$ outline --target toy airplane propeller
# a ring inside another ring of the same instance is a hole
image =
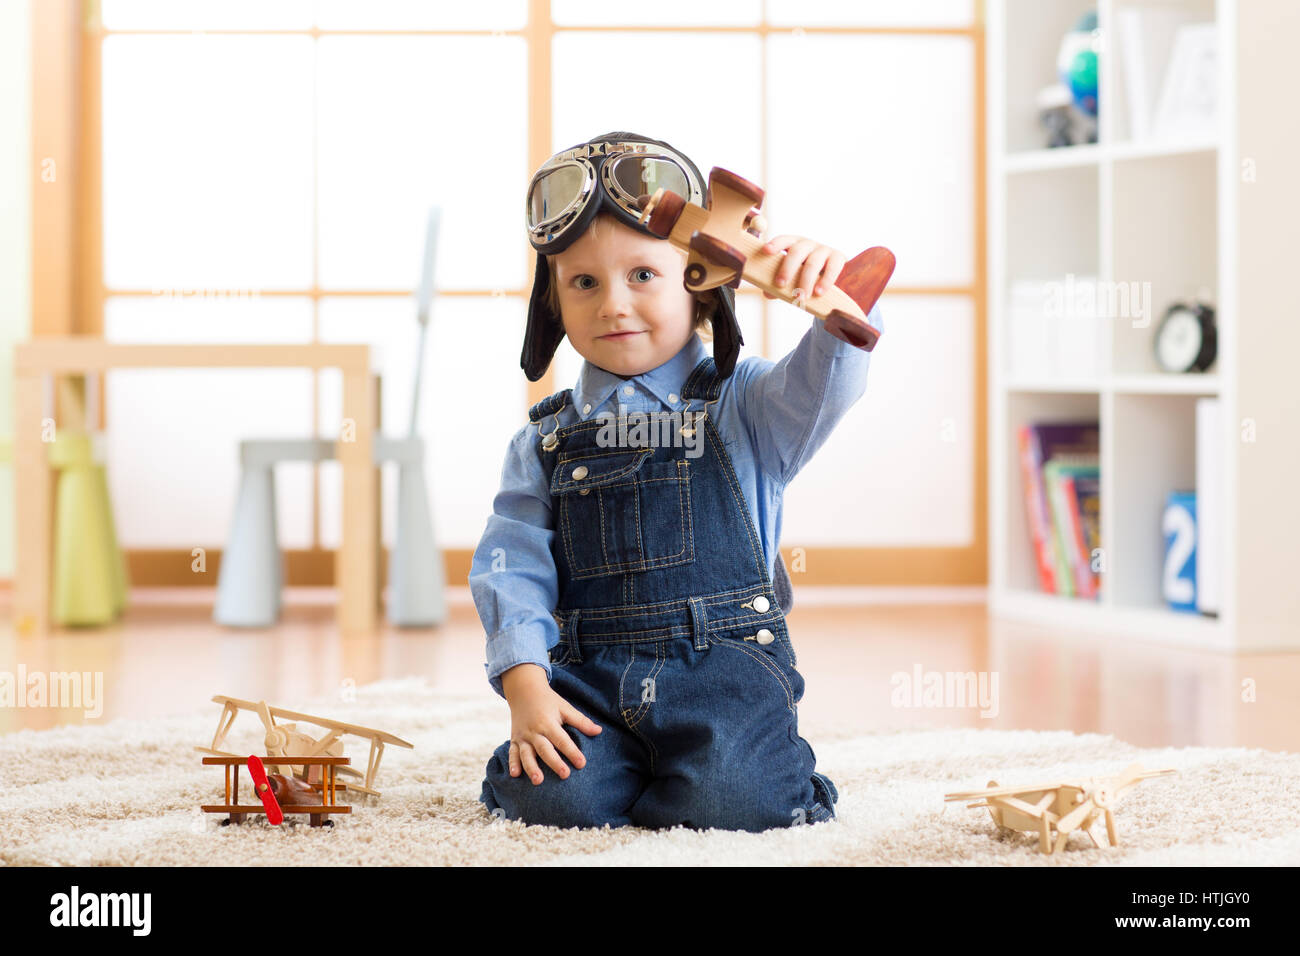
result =
[[[262,800],[268,821],[272,825],[280,825],[283,821],[283,813],[276,796],[275,790],[268,779],[263,763],[257,755],[250,755],[247,762],[249,770],[254,782],[254,792]]]
[[[834,284],[824,294],[812,296],[776,285],[774,280],[783,254],[763,252],[759,212],[765,193],[760,187],[726,170],[714,166],[709,176],[709,205],[706,209],[662,188],[645,200],[641,220],[652,233],[668,240],[688,253],[684,284],[693,293],[728,285],[736,289],[742,277],[762,290],[822,318],[827,331],[858,348],[871,352],[881,333],[865,320],[883,291],[895,267],[894,253],[883,247],[871,247],[847,262]]]
[[[1104,815],[1110,846],[1119,846],[1114,809],[1120,795],[1124,790],[1146,779],[1176,773],[1174,769],[1146,771],[1136,762],[1112,778],[1084,778],[1050,784],[1000,787],[992,779],[986,789],[945,794],[945,801],[979,799],[985,801],[968,804],[968,808],[987,807],[1000,832],[1009,829],[1039,833],[1041,852],[1051,855],[1063,849],[1071,832],[1078,830],[1086,832],[1098,848],[1102,846],[1091,828]],[[1054,829],[1057,835],[1055,842],[1050,837]]]

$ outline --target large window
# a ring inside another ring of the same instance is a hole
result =
[[[489,512],[507,439],[523,422],[528,401],[574,382],[581,360],[565,342],[548,379],[529,388],[517,366],[532,263],[521,225],[526,177],[549,153],[609,130],[626,129],[669,141],[706,169],[722,165],[764,186],[773,231],[803,233],[853,254],[872,244],[890,245],[900,264],[882,306],[887,330],[873,364],[870,393],[790,489],[783,544],[874,550],[941,547],[976,555],[976,474],[983,466],[977,357],[981,330],[978,68],[980,36],[974,0],[934,0],[908,5],[872,0],[664,0],[653,7],[582,0],[509,0],[475,5],[427,2],[102,0],[103,334],[113,341],[369,342],[374,348],[386,432],[404,433],[411,410],[417,336],[413,299],[428,205],[444,209],[432,327],[423,367],[422,433],[426,436],[437,534],[449,549],[472,549]],[[337,433],[340,384],[329,371],[119,372],[110,377],[107,400],[114,495],[125,545],[140,548],[218,546],[226,534],[237,482],[239,438]],[[338,474],[328,465],[280,469],[281,541],[288,548],[334,547],[338,538]],[[738,302],[748,355],[781,356],[808,327],[808,315],[743,289]],[[394,474],[385,475],[385,543],[393,539]],[[826,505],[848,498],[892,505],[845,512]]]

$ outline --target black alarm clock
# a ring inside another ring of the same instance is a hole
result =
[[[1159,367],[1165,371],[1178,373],[1203,372],[1213,364],[1217,353],[1217,333],[1213,306],[1199,302],[1187,303],[1176,302],[1167,309],[1158,326],[1154,338],[1154,356]]]

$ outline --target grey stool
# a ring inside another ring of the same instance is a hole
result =
[[[259,439],[240,442],[242,474],[231,532],[221,562],[213,620],[228,627],[271,627],[279,618],[284,577],[283,556],[278,543],[274,464],[289,461],[321,462],[335,458],[335,442],[329,439]],[[394,626],[435,626],[445,621],[445,572],[441,552],[436,546],[426,492],[423,440],[416,438],[394,439],[377,434],[374,439],[374,463],[396,462],[399,468],[396,541],[389,564],[387,618]]]

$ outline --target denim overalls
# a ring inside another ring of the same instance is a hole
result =
[[[722,440],[705,414],[703,453],[689,458],[684,440],[678,447],[601,447],[599,416],[548,432],[541,452],[551,489],[555,537],[552,546],[561,587],[555,616],[561,639],[551,650],[552,689],[603,728],[591,738],[569,725],[564,727],[586,758],[586,766],[561,779],[539,758],[543,782],[508,775],[508,740],[489,759],[480,799],[497,816],[562,827],[638,826],[759,831],[832,819],[838,794],[832,781],[815,771],[815,753],[798,734],[796,706],[804,691],[778,594],[767,572],[763,549]],[[711,357],[694,369],[681,393],[693,416],[719,397],[722,386]],[[540,424],[570,401],[570,389],[535,404],[529,420]]]

